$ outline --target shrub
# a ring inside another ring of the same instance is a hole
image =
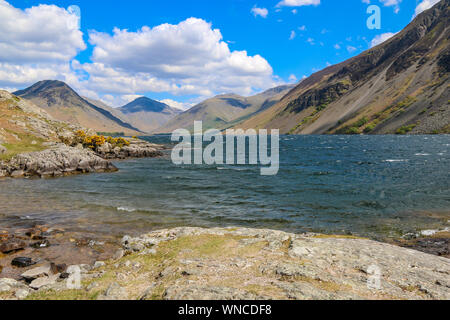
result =
[[[347,129],[346,134],[354,135],[359,134],[361,133],[359,128],[355,127],[351,127]]]

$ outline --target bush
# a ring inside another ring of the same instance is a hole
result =
[[[346,134],[353,135],[359,134],[361,133],[359,128],[355,127],[351,127],[347,129]]]

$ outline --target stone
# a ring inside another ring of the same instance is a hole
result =
[[[16,257],[18,258],[14,258],[11,263],[12,265],[20,268],[24,268],[29,267],[35,264],[36,264],[31,258],[25,257]]]
[[[5,154],[7,151],[6,147],[5,147],[1,145],[0,146],[0,155],[3,154]]]
[[[107,289],[103,295],[99,296],[98,300],[125,300],[127,299],[127,295],[125,289],[118,284],[119,283],[113,282]]]
[[[61,273],[61,274],[66,272],[67,268],[67,265],[65,264],[58,264],[52,263],[50,264],[51,272],[54,274]]]
[[[0,283],[0,293],[4,292],[8,292],[12,290],[11,286],[7,285],[9,284],[4,283]]]
[[[25,279],[30,281],[31,280],[38,279],[36,278],[48,276],[53,274],[53,272],[51,270],[51,265],[49,264],[46,265],[37,267],[29,270],[20,275],[22,276],[21,277]]]
[[[30,288],[35,289],[39,289],[43,287],[52,285],[56,283],[60,276],[60,274],[55,274],[57,275],[53,275],[45,277],[38,278],[34,280],[30,283]]]
[[[15,293],[15,297],[20,300],[26,299],[28,297],[29,293],[29,291],[25,289],[17,289]]]
[[[17,251],[22,250],[26,247],[26,243],[22,241],[16,240],[11,240],[11,241],[4,243],[0,244],[0,252],[7,254],[10,253]]]
[[[96,269],[106,266],[106,263],[102,261],[96,261],[93,267],[95,269]]]
[[[125,253],[123,249],[120,249],[116,251],[113,256],[113,260],[117,260],[121,259],[124,255]]]

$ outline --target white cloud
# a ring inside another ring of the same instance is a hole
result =
[[[10,88],[22,88],[44,79],[56,79],[74,83],[78,82],[70,67],[70,60],[87,47],[82,38],[82,33],[79,29],[79,17],[77,13],[52,5],[39,5],[24,10],[15,8],[4,0],[0,0],[0,86]]]
[[[265,8],[259,8],[255,6],[251,9],[251,11],[255,17],[260,16],[264,18],[266,18],[268,15],[268,10]]]
[[[289,40],[292,40],[296,38],[296,33],[293,29],[290,34]]]
[[[184,111],[189,109],[195,105],[194,103],[184,103],[180,102],[170,99],[163,99],[165,100],[160,100],[160,102],[164,103],[176,109],[182,110]]]
[[[419,15],[419,14],[428,9],[429,9],[439,2],[441,0],[424,0],[420,3],[419,3],[415,10],[415,16]]]
[[[290,78],[288,79],[290,83],[294,83],[297,82],[298,79],[297,78],[294,74],[292,74],[288,77]]]
[[[51,62],[64,62],[74,57],[80,50],[84,50],[86,47],[82,37],[82,33],[78,28],[78,15],[70,13],[66,10],[53,5],[41,5],[23,10],[15,8],[5,1],[0,0],[0,61],[13,64],[22,63]]]
[[[290,7],[296,7],[313,5],[316,6],[320,4],[320,0],[283,0],[277,4],[277,7],[287,6]]]
[[[348,45],[347,47],[347,51],[350,53],[352,53],[356,51],[358,49],[356,47]]]
[[[176,95],[188,95],[207,97],[220,93],[231,92],[246,95],[280,84],[280,80],[275,76],[269,63],[259,55],[250,55],[245,51],[231,51],[227,43],[223,41],[221,32],[202,19],[190,18],[176,25],[164,24],[151,28],[145,26],[135,32],[115,28],[112,34],[91,31],[88,38],[93,48],[92,60],[82,64],[74,59],[80,51],[86,49],[82,33],[79,29],[79,17],[75,10],[68,10],[52,5],[40,5],[24,10],[15,8],[4,0],[0,0],[0,88],[23,88],[43,79],[55,79],[65,81],[81,94],[91,98],[100,99],[114,105],[118,105],[132,96],[149,92],[164,92]]]
[[[380,0],[384,5],[385,6],[390,7],[388,6],[393,6],[394,8],[394,12],[397,13],[400,11],[400,7],[399,6],[402,1],[403,0]]]
[[[370,46],[371,48],[376,46],[388,40],[394,36],[396,35],[396,33],[392,33],[388,32],[389,33],[385,33],[375,36],[372,40],[370,44]]]
[[[158,92],[169,92],[173,94],[193,94],[209,96],[215,93],[234,92],[241,94],[251,94],[256,90],[268,88],[275,84],[272,67],[261,55],[249,56],[246,51],[230,51],[227,43],[223,41],[220,30],[211,28],[211,24],[201,19],[190,18],[176,25],[164,24],[152,28],[144,26],[136,32],[131,32],[127,30],[114,29],[113,34],[91,32],[89,41],[94,47],[92,63],[80,64],[79,68],[90,73],[89,86],[97,90],[110,93],[119,92],[123,94],[149,91]]]

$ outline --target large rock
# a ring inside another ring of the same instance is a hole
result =
[[[31,282],[30,285],[31,288],[36,290],[46,286],[50,286],[56,283],[60,276],[60,274],[55,274],[57,275],[53,275],[45,277],[38,278]]]
[[[31,269],[27,271],[21,275],[24,279],[31,280],[38,279],[36,278],[48,276],[53,274],[52,269],[51,271],[51,266],[50,264],[46,264],[46,265],[41,266]]]
[[[80,173],[99,172],[114,172],[118,169],[110,162],[101,158],[91,151],[85,149],[81,150],[77,148],[70,147],[63,144],[56,144],[56,145],[44,151],[18,155],[12,159],[9,163],[0,165],[0,170],[6,170],[11,177],[26,177],[30,176],[47,177],[51,177],[74,174]]]
[[[107,143],[97,148],[96,153],[101,157],[105,159],[117,159],[138,158],[142,158],[149,157],[149,158],[162,156],[164,154],[160,151],[164,148],[160,145],[153,144],[139,139],[128,139],[130,143],[130,146],[117,147],[113,148],[111,144]]]

